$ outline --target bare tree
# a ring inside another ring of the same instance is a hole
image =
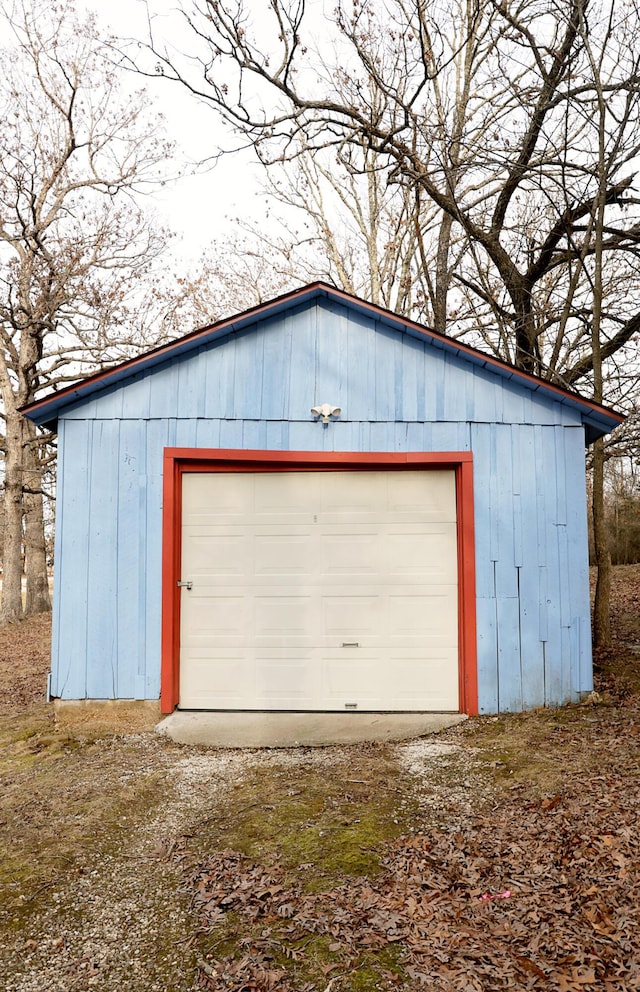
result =
[[[634,1],[617,3],[610,22],[608,4],[576,0],[554,6],[540,0],[519,4],[496,0],[450,3],[399,0],[339,3],[334,29],[337,57],[328,61],[329,44],[320,52],[314,47],[312,13],[299,0],[272,0],[260,11],[255,3],[196,0],[182,10],[195,43],[188,62],[156,43],[154,70],[180,81],[215,106],[245,142],[253,142],[263,160],[276,161],[327,147],[364,149],[392,179],[420,192],[420,205],[432,204],[449,219],[439,234],[446,250],[448,224],[457,228],[470,244],[463,263],[441,281],[448,288],[451,274],[463,291],[491,310],[508,331],[506,355],[524,369],[546,373],[544,345],[556,332],[539,305],[559,269],[567,283],[594,249],[585,232],[597,194],[597,137],[592,130],[597,94],[581,26],[587,18],[591,48],[604,54],[602,87],[608,102],[623,95],[638,107],[638,12]],[[636,113],[630,112],[610,163],[605,198],[606,256],[636,253],[640,229],[634,212],[632,161],[640,146]],[[634,313],[606,341],[603,359],[630,340],[639,326]],[[572,373],[573,382],[593,371],[589,357],[582,353]],[[563,321],[566,330],[585,299],[574,289],[575,304]],[[444,267],[447,253],[444,249],[436,264]],[[527,227],[535,226],[535,237],[526,237]]]
[[[640,220],[634,170],[640,147],[640,11],[636,0],[569,0],[559,5],[540,0],[459,0],[453,3],[436,0],[339,0],[334,25],[325,25],[321,50],[316,43],[317,11],[300,0],[270,0],[262,6],[240,0],[194,0],[181,10],[193,42],[188,61],[151,37],[155,71],[177,80],[217,108],[243,144],[252,144],[266,164],[333,151],[344,162],[356,163],[356,171],[383,176],[414,196],[421,240],[423,280],[431,280],[434,326],[455,334],[469,332],[485,346],[521,367],[568,386],[579,385],[600,401],[617,399],[611,368],[631,348],[636,348],[640,329]],[[368,295],[375,295],[379,257],[374,258]],[[340,281],[341,256],[325,239]],[[607,641],[605,622],[596,625],[596,640]],[[606,579],[606,551],[598,561]],[[452,257],[452,239],[463,248]]]
[[[431,322],[433,315],[432,283],[422,278],[421,253],[425,245],[426,215],[418,225],[414,191],[388,184],[387,174],[379,171],[364,149],[355,165],[352,154],[346,162],[340,153],[307,155],[303,149],[295,160],[282,166],[267,165],[262,190],[269,205],[266,218],[237,218],[238,237],[235,241],[235,255],[228,260],[234,268],[245,268],[247,257],[260,257],[267,263],[269,275],[263,272],[265,288],[277,277],[281,289],[321,279],[392,310]]]
[[[223,249],[222,258],[212,257],[207,267],[208,274],[227,281],[224,260],[245,273],[249,258],[255,271],[259,254],[269,261],[262,274],[265,288],[273,286],[275,276],[279,289],[323,277],[348,291],[452,333],[447,304],[452,278],[466,246],[466,237],[457,224],[414,185],[404,182],[392,162],[385,163],[366,141],[329,141],[324,148],[307,142],[301,131],[285,155],[274,157],[270,142],[256,141],[255,149],[265,170],[263,191],[269,204],[267,219],[236,219],[240,235],[234,239],[234,259]],[[428,147],[431,159],[438,162],[442,188],[462,190],[475,152],[475,138],[460,139],[476,81],[494,41],[477,21],[473,0],[454,2],[445,29],[433,22],[434,46],[447,52],[445,78],[434,78],[434,112],[438,126],[424,121],[424,133],[416,132],[412,143]],[[375,114],[385,101],[374,79],[357,84],[363,99]],[[353,81],[345,69],[333,74],[334,83],[348,102]],[[245,297],[239,284],[232,292],[232,298]],[[435,49],[430,49],[429,60],[435,71]],[[207,295],[205,280],[199,278],[199,290]]]
[[[36,398],[38,392],[75,379],[88,365],[93,367],[114,357],[130,315],[137,283],[163,245],[163,235],[149,224],[127,196],[158,180],[168,150],[144,95],[123,92],[92,18],[78,18],[70,4],[59,7],[40,0],[21,0],[0,8],[7,45],[0,52],[0,102],[3,124],[0,134],[0,391],[4,421],[4,529],[2,623],[18,618],[24,613],[21,594],[22,554],[26,554],[27,610],[35,613],[49,608],[43,524],[43,438],[20,413],[20,407]],[[136,345],[126,328],[126,349]]]
[[[638,475],[638,462],[637,457],[619,456],[611,459],[607,462],[606,477],[606,510],[607,526],[613,561],[617,564],[630,564],[640,562],[640,479]]]
[[[286,260],[291,249],[285,249],[282,259],[277,257],[277,249],[270,253],[264,241],[251,233],[238,229],[237,233],[212,241],[210,246],[198,259],[197,270],[176,273],[170,284],[170,292],[165,286],[159,299],[153,302],[148,319],[149,325],[161,328],[163,338],[170,339],[184,333],[185,329],[206,325],[258,305],[300,285],[300,280]]]

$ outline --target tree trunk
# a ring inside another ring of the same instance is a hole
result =
[[[51,600],[49,592],[45,540],[43,504],[43,496],[38,493],[30,493],[24,496],[25,522],[25,563],[26,585],[25,616],[51,611]]]
[[[612,565],[606,530],[604,495],[604,440],[600,439],[594,443],[593,472],[593,494],[592,498],[594,543],[597,571],[593,624],[595,648],[605,648],[611,645],[610,596]]]
[[[438,240],[436,262],[435,299],[433,303],[434,315],[434,329],[441,334],[447,334],[448,324],[447,303],[450,277],[449,272],[449,261],[452,226],[453,222],[451,216],[445,213],[442,218]]]
[[[22,478],[22,417],[16,411],[6,410],[6,444],[5,469],[3,573],[2,604],[0,614],[0,623],[7,623],[21,619],[23,615],[21,580],[22,580],[22,529],[23,507]]]
[[[534,375],[540,374],[540,353],[538,339],[538,330],[532,302],[531,290],[529,286],[516,285],[512,282],[512,289],[510,293],[517,316],[515,324],[515,342],[516,346],[515,365],[527,373]]]
[[[594,202],[595,210],[592,337],[593,374],[594,378],[594,400],[603,403],[604,387],[602,360],[602,313],[604,294],[603,264],[605,209],[607,200],[608,172],[606,129],[606,101],[598,66],[592,53],[588,39],[588,30],[584,17],[584,8],[578,8],[578,12],[585,49],[593,71],[598,100],[598,191]],[[604,476],[605,454],[604,441],[601,437],[594,443],[593,456],[593,509],[594,547],[597,566],[597,576],[594,607],[593,630],[595,648],[607,648],[611,643],[610,604],[611,576],[612,566],[605,521]]]
[[[42,487],[42,469],[35,426],[30,421],[24,421],[23,480],[26,491],[23,495],[24,515],[24,532],[26,591],[25,615],[51,611],[51,603],[48,585]]]
[[[25,509],[25,561],[26,585],[25,616],[51,611],[51,602],[48,583],[44,527],[43,500],[41,494],[29,494],[24,497]]]

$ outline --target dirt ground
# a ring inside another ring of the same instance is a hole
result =
[[[639,769],[640,729],[640,565],[615,569],[613,613],[615,648],[596,658],[597,695],[584,705],[507,717],[478,718],[435,737],[396,745],[257,751],[206,750],[174,744],[146,729],[148,716],[136,726],[109,713],[58,721],[44,699],[48,658],[49,618],[41,617],[0,630],[0,971],[7,992],[162,992],[270,990],[277,992],[354,992],[373,989],[459,992],[513,988],[563,992],[619,992],[640,989]]]

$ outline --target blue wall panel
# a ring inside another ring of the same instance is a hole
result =
[[[243,428],[243,424],[242,420],[223,420],[220,424],[220,447],[224,449],[238,449],[242,447]]]
[[[498,713],[499,707],[498,649],[497,642],[497,604],[495,596],[479,596],[477,598],[477,632],[479,701],[479,709],[481,713]]]
[[[485,424],[472,424],[471,429],[471,440],[474,459],[475,524],[476,562],[476,581],[477,597],[494,600],[495,590],[494,562],[491,553],[491,515],[490,482],[492,471],[491,454],[491,429]]]
[[[220,440],[220,420],[200,419],[196,424],[195,446],[201,448],[210,448],[221,447]]]
[[[538,628],[540,641],[544,644],[548,639],[548,632],[549,628],[548,621],[548,608],[549,602],[548,591],[547,570],[545,565],[538,566],[539,610]]]
[[[445,359],[443,370],[443,419],[455,423],[464,423],[473,419],[473,397],[469,385],[467,370],[452,356],[448,355]]]
[[[147,514],[146,431],[140,430],[140,422],[123,420],[119,426],[117,556],[116,571],[117,650],[116,655],[118,696],[126,698],[139,698],[145,695],[145,670],[146,648],[145,626],[143,622],[147,608],[145,567]]]
[[[89,698],[109,698],[118,694],[117,607],[118,588],[117,584],[118,566],[117,552],[119,537],[120,509],[118,505],[119,446],[118,439],[120,420],[105,420],[92,422],[91,439],[92,450],[88,540],[89,572],[86,607],[87,625],[86,648],[88,659],[95,660],[87,669],[87,694]]]
[[[169,433],[169,421],[165,420],[151,420],[143,422],[138,422],[138,430],[146,437],[146,457],[145,461],[147,478],[162,477],[163,467],[163,454],[164,448],[170,446]]]
[[[558,525],[558,509],[556,500],[558,489],[556,474],[557,464],[555,454],[556,433],[553,427],[546,429],[538,427],[534,433],[536,466],[539,480],[544,482],[537,487],[537,516],[539,560],[544,566],[546,598],[544,624],[546,628],[545,647],[545,690],[547,703],[558,702],[564,698],[562,623],[562,586],[569,578],[560,571],[560,529]]]
[[[291,339],[290,364],[288,371],[289,391],[289,408],[286,413],[291,420],[307,419],[312,406],[316,405],[316,332],[315,328],[316,316],[312,309],[303,313],[285,317]],[[317,402],[330,402],[327,398]]]
[[[591,674],[583,430],[577,411],[408,334],[382,329],[374,319],[335,303],[292,309],[222,338],[68,409],[60,421],[60,476],[58,498],[53,693],[66,698],[117,696],[157,698],[159,690],[162,485],[162,454],[165,446],[312,451],[473,451],[474,463],[479,699],[482,713],[560,703],[591,688]],[[313,419],[309,408],[324,401],[342,407],[342,418],[326,427]]]
[[[508,423],[512,422],[521,423],[525,423],[525,416],[524,405],[525,395],[523,390],[517,386],[514,382],[503,379],[501,384],[502,404],[502,414],[503,422]]]
[[[92,456],[90,437],[93,421],[66,421],[59,424],[59,451],[56,535],[56,561],[54,583],[54,610],[56,621],[53,641],[52,694],[63,699],[85,698],[87,694],[86,647],[86,619],[90,561],[87,551],[87,542],[90,531],[90,475]]]
[[[564,445],[567,488],[567,549],[570,566],[569,570],[571,598],[571,624],[576,654],[574,676],[574,684],[577,694],[591,691],[593,687],[591,628],[589,602],[584,599],[583,592],[589,583],[588,559],[586,549],[588,545],[586,491],[582,481],[585,470],[584,450],[575,435],[580,431],[574,427],[564,430]]]
[[[161,649],[161,595],[162,591],[161,576],[162,552],[162,494],[163,482],[161,474],[147,477],[147,516],[145,566],[146,578],[146,608],[144,616],[140,618],[140,625],[144,632],[146,654],[144,670],[145,688],[145,698],[158,698],[160,690],[160,667],[158,663]]]
[[[519,635],[520,639],[520,664],[522,683],[522,697],[528,707],[536,707],[545,705],[545,679],[543,650],[539,627],[539,579],[538,568],[534,561],[527,560],[518,570]]]
[[[259,330],[256,332],[249,329],[236,335],[235,356],[235,373],[232,416],[237,420],[248,419],[260,419],[263,399],[263,377],[264,331]],[[282,389],[283,369],[271,384],[270,389]]]
[[[153,373],[149,373],[150,385],[148,415],[150,419],[162,419],[168,416],[176,415],[179,411],[179,397],[177,368],[181,362],[177,361],[173,367],[168,364],[158,368]],[[100,400],[97,402],[97,415],[101,417]]]
[[[206,363],[201,360],[202,352],[200,348],[190,359],[176,363],[176,372],[178,379],[178,400],[177,411],[181,419],[186,418],[196,418],[204,415],[206,396]]]
[[[501,384],[492,373],[480,368],[474,369],[471,381],[467,387],[473,394],[472,421],[479,423],[502,423],[502,416],[501,401],[502,397]]]
[[[395,390],[401,394],[400,409],[397,419],[408,423],[424,420],[424,404],[425,391],[424,368],[424,351],[418,342],[410,338],[403,338],[402,345],[398,350],[400,357],[395,366],[395,374],[397,378]]]
[[[369,322],[355,315],[350,319],[345,321],[345,332],[348,336],[347,359],[348,374],[346,379],[344,397],[322,399],[318,395],[318,402],[330,402],[341,407],[345,419],[360,422],[367,422],[374,419],[372,415],[375,403],[375,374],[373,341],[375,332]],[[354,374],[356,368],[358,373]]]
[[[150,405],[151,378],[149,374],[144,375],[140,375],[132,380],[129,384],[126,390],[121,390],[122,398],[122,418],[126,420],[131,419],[135,420],[140,419],[145,419],[149,417]]]
[[[394,422],[396,405],[395,352],[395,347],[398,341],[397,335],[388,330],[375,333],[374,344],[375,389],[374,399],[374,408],[370,410],[370,419],[379,422]]]
[[[336,320],[325,311],[316,311],[312,331],[314,335],[314,369],[313,388],[308,389],[305,402],[306,412],[313,406],[326,402],[340,406],[341,400],[335,397],[342,396],[347,380],[347,363],[344,356],[348,353],[349,324],[343,313],[338,312]],[[300,417],[303,411],[291,411],[292,415]]]
[[[496,468],[491,480],[492,501],[490,505],[490,511],[493,523],[492,535],[495,529],[495,540],[492,545],[496,564],[495,574],[496,580],[496,594],[498,598],[517,598],[517,575],[514,557],[514,515],[511,447],[511,432],[510,425],[494,425],[493,432],[495,440]]]
[[[78,419],[80,420],[93,419],[102,415],[100,411],[107,408],[106,403],[102,406],[103,401],[106,401],[107,394],[106,392],[94,398],[88,398],[78,403],[71,405],[65,412],[65,420],[71,420]]]
[[[234,335],[229,335],[224,340],[215,350],[215,361],[207,355],[205,369],[205,397],[204,416],[209,419],[219,419],[233,415],[233,394],[235,383],[235,339]]]
[[[525,708],[522,693],[521,662],[521,647],[519,629],[519,604],[517,596],[509,597],[496,596],[496,611],[498,658],[498,710],[503,711],[519,711]]]

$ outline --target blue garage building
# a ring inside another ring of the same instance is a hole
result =
[[[58,429],[59,445],[51,692],[61,699],[161,699],[163,713],[175,708],[211,709],[501,712],[579,700],[592,686],[584,446],[616,427],[624,418],[615,412],[320,282],[167,344],[34,403],[23,412],[37,423]]]

